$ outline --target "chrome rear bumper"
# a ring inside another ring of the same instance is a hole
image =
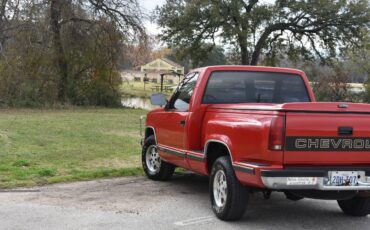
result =
[[[339,191],[350,191],[369,190],[370,192],[370,183],[368,182],[361,182],[356,186],[340,186],[326,185],[324,182],[325,178],[321,177],[317,178],[317,182],[315,184],[309,185],[288,185],[287,180],[289,179],[286,177],[262,177],[262,180],[265,186],[270,189],[281,190],[304,190],[308,189],[315,190]],[[367,181],[370,181],[370,177],[367,177]]]
[[[335,191],[370,191],[370,172],[367,167],[367,169],[354,168],[350,169],[346,168],[338,169],[327,169],[329,168],[321,169],[316,169],[312,168],[308,169],[296,169],[280,170],[261,170],[261,175],[262,181],[265,186],[270,189],[277,190],[312,190]],[[361,177],[358,182],[356,186],[342,186],[330,185],[329,178],[329,171],[358,171],[362,172]],[[289,183],[293,179],[303,180],[310,181],[305,184],[293,183]]]

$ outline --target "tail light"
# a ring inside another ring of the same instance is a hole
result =
[[[275,151],[279,151],[283,150],[284,146],[285,132],[285,117],[281,116],[276,116],[278,117],[274,117],[271,122],[269,138],[269,149]]]

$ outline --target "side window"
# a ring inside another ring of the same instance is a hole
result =
[[[168,108],[170,109],[174,109],[180,111],[188,111],[190,102],[196,83],[198,79],[199,75],[198,73],[191,73],[185,77],[183,81],[182,81],[174,94],[171,99]]]

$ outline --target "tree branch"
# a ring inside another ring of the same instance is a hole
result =
[[[283,31],[290,27],[288,26],[294,25],[294,23],[276,23],[278,24],[274,24],[267,27],[260,37],[255,47],[255,49],[252,55],[251,65],[257,65],[259,60],[260,55],[263,48],[266,43],[266,41],[272,32],[279,30]]]
[[[283,31],[286,30],[290,31],[294,34],[312,34],[317,33],[326,29],[333,26],[338,26],[340,23],[342,26],[345,20],[341,18],[336,18],[331,20],[327,22],[317,21],[304,25],[300,25],[300,20],[305,18],[305,14],[300,14],[297,18],[293,20],[289,23],[279,23],[273,24],[267,27],[261,35],[256,45],[255,44],[255,49],[252,55],[251,65],[257,65],[261,52],[264,47],[269,36],[275,31],[279,30]]]
[[[132,7],[127,4],[123,4],[124,1],[119,1],[118,3],[114,2],[110,2],[112,6],[112,7],[105,3],[108,1],[96,0],[88,0],[90,4],[94,7],[96,11],[100,11],[111,18],[112,19],[123,29],[128,29],[124,26],[128,26],[135,31],[139,32],[141,36],[147,37],[144,29],[141,25],[140,20],[136,15],[125,14],[127,13],[124,12],[132,10]],[[136,1],[129,1],[132,3],[138,8],[139,6]],[[121,20],[123,20],[124,24],[122,24]],[[113,7],[115,4],[116,8]]]
[[[243,1],[245,0],[242,0],[243,5],[246,11],[246,13],[250,13],[253,8],[258,2],[258,0],[250,0],[249,3],[250,4],[247,4]]]
[[[308,38],[313,49],[316,54],[320,59],[322,63],[325,63],[326,62],[324,57],[321,54],[316,47],[316,44],[314,40],[311,36],[306,34],[307,39]]]

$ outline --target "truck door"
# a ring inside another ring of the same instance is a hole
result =
[[[187,124],[185,124],[190,113],[189,110],[190,101],[199,75],[198,73],[189,73],[180,84],[178,88],[171,98],[165,109],[159,118],[156,129],[157,141],[161,157],[163,159],[179,166],[186,167],[187,164],[185,158],[186,129]]]

